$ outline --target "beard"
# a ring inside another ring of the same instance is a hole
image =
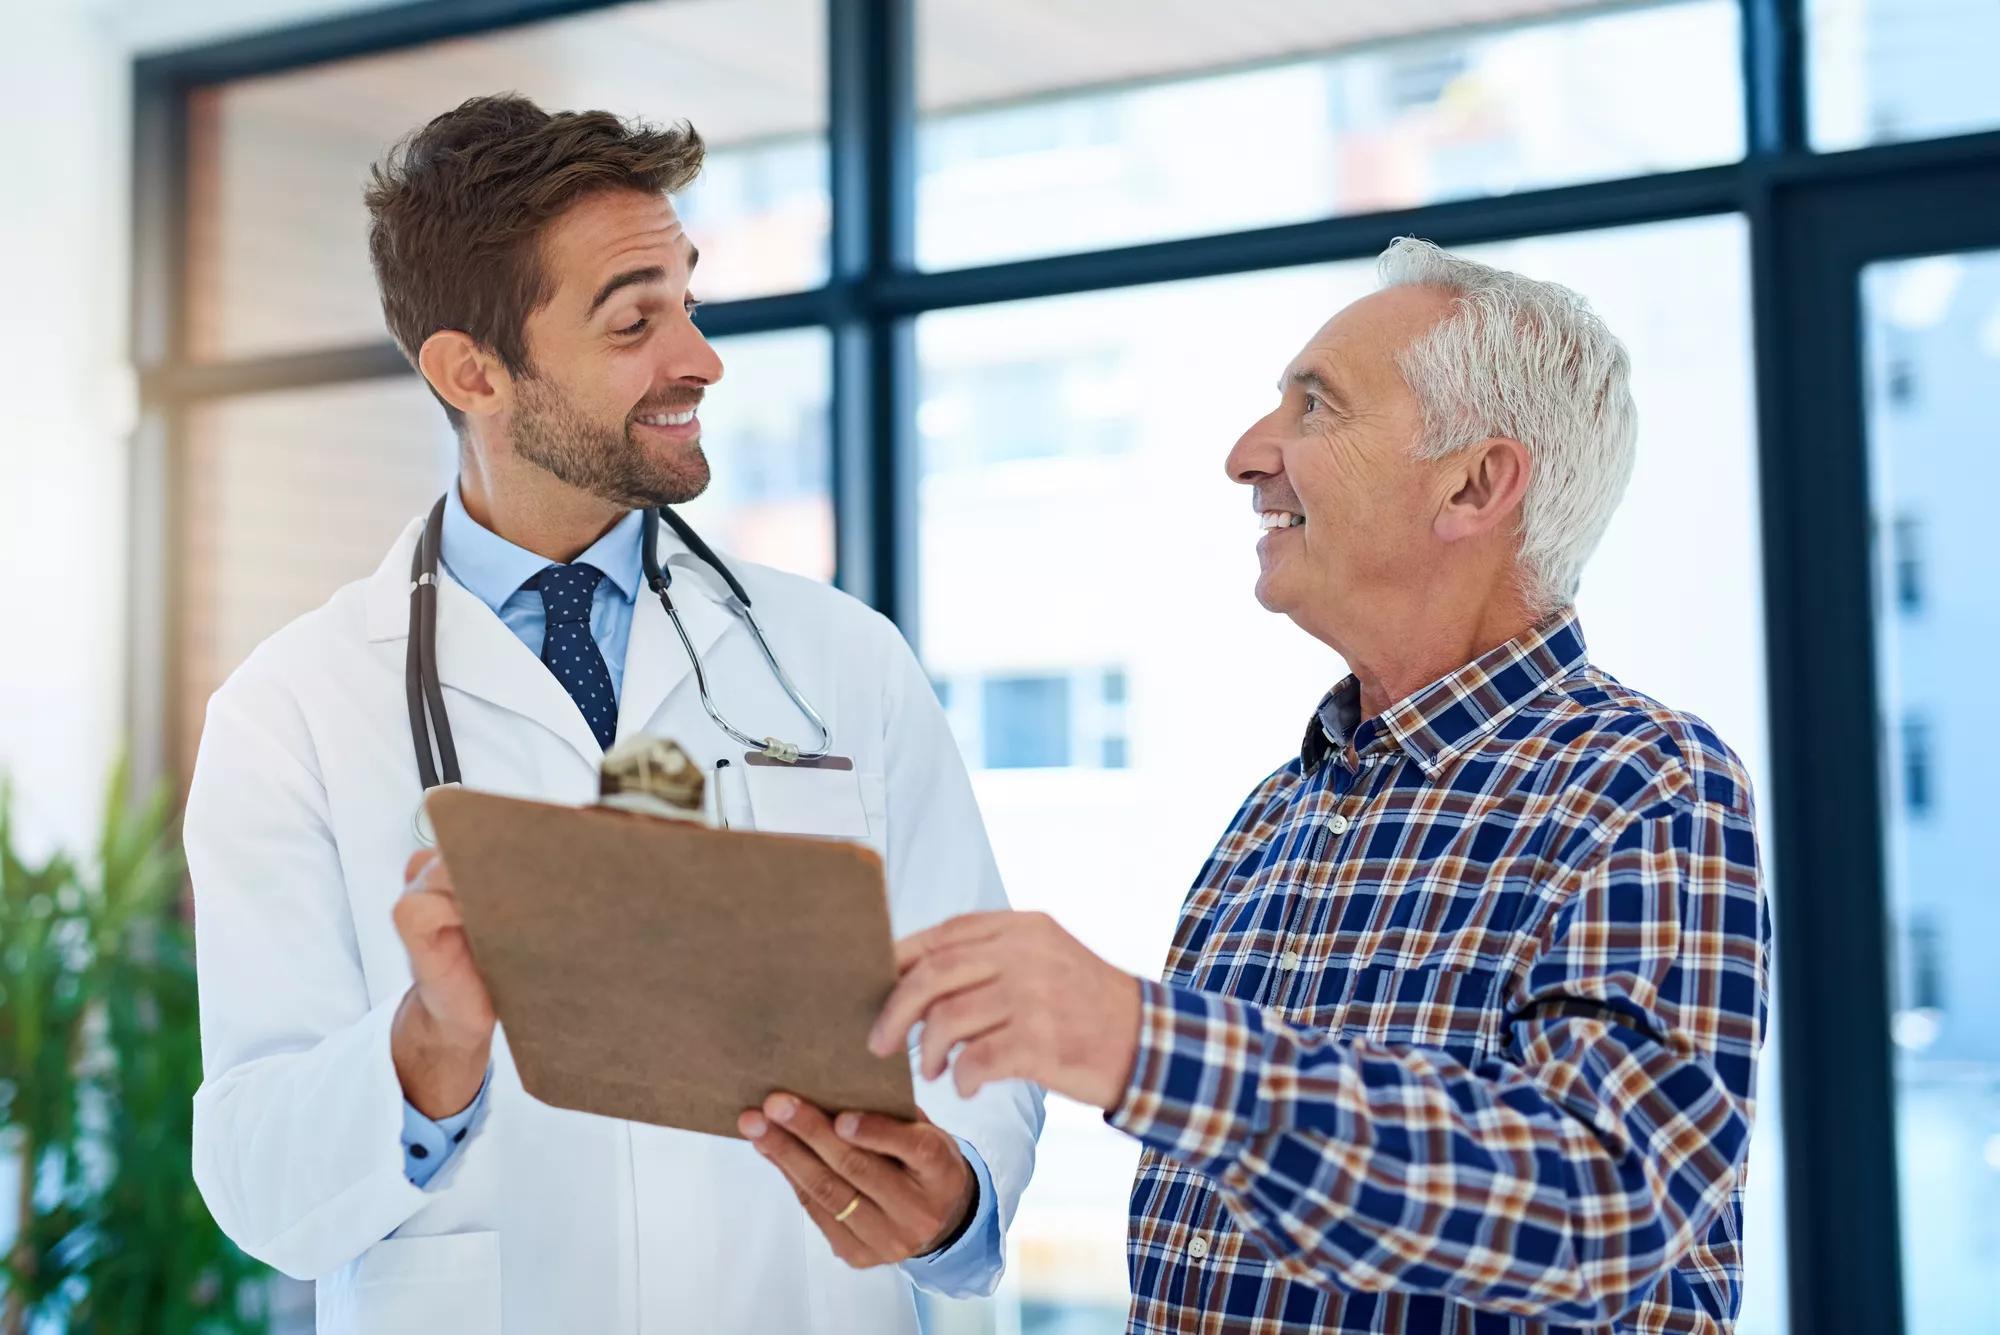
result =
[[[641,403],[620,427],[610,427],[591,419],[553,382],[536,376],[520,379],[511,432],[515,453],[566,483],[626,509],[682,504],[704,493],[712,474],[699,439],[660,454],[634,437],[636,417],[645,413],[683,411],[700,398],[681,395],[674,402]]]

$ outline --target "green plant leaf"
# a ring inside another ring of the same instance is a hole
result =
[[[269,1272],[232,1245],[209,1216],[189,1173],[193,1096],[202,1076],[193,935],[179,910],[184,863],[174,837],[170,795],[162,788],[134,802],[122,762],[108,784],[99,840],[87,867],[59,853],[33,866],[19,852],[9,784],[0,779],[0,1154],[11,1144],[34,1164],[16,1200],[0,1204],[15,1216],[17,1242],[0,1262],[0,1335],[22,1329],[30,1318],[106,1335],[194,1335],[265,1330]]]

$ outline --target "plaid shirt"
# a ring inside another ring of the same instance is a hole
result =
[[[1721,1332],[1739,1310],[1741,1197],[1758,1051],[1766,1028],[1768,935],[1749,786],[1739,761],[1705,724],[1634,693],[1589,664],[1573,612],[1491,652],[1360,725],[1353,677],[1326,697],[1299,756],[1265,780],[1242,806],[1186,900],[1163,983],[1145,982],[1140,1044],[1128,1090],[1107,1119],[1145,1144],[1130,1204],[1131,1331],[1245,1335],[1298,1330],[1516,1335],[1556,1331]]]

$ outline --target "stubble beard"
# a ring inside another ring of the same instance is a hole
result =
[[[634,438],[631,418],[615,430],[593,421],[554,383],[536,376],[520,379],[512,433],[514,450],[521,458],[544,469],[560,481],[627,509],[681,504],[699,497],[710,483],[711,471],[699,438],[676,448],[667,456],[650,449]],[[643,405],[637,412],[673,411],[688,406],[684,401],[677,405]]]

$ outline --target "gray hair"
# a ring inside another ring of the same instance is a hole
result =
[[[1453,255],[1426,241],[1405,237],[1394,241],[1377,261],[1381,287],[1438,286],[1457,296],[1450,313],[1398,355],[1397,366],[1419,403],[1424,428],[1416,450],[1421,459],[1439,459],[1495,436],[1513,439],[1527,447],[1532,465],[1519,528],[1522,593],[1536,616],[1573,602],[1583,566],[1600,540],[1628,484],[1634,466],[1637,424],[1627,349],[1574,291]]]

